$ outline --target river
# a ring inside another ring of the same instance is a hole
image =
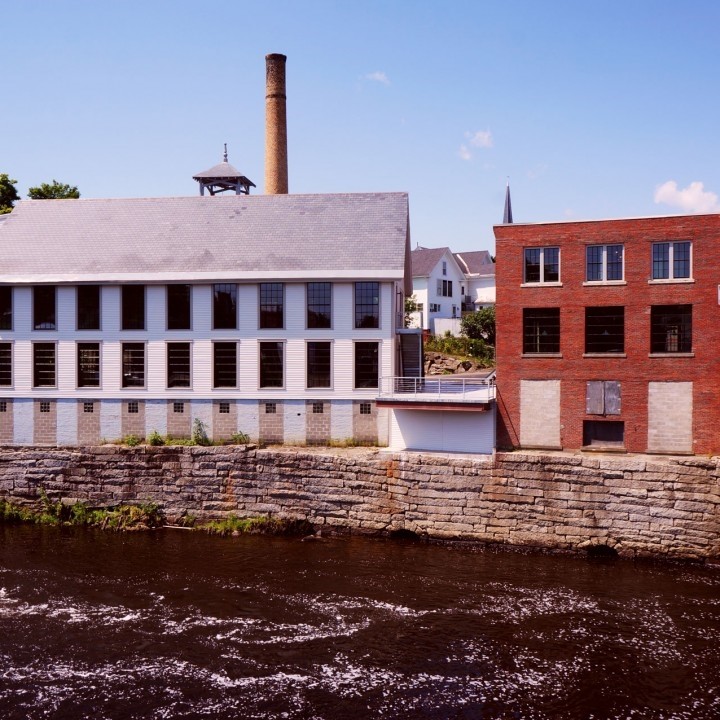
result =
[[[220,538],[172,529],[118,535],[110,532],[0,525],[0,717],[4,720],[46,718],[240,718],[333,720],[343,718],[504,718],[719,718],[720,710],[720,569],[495,552],[467,546],[444,546],[354,538],[307,542],[294,539],[259,537]]]

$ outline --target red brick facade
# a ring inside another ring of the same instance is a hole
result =
[[[671,442],[665,449],[655,424],[672,429],[673,393],[684,396],[684,418],[677,418],[678,426],[687,425],[688,452],[720,454],[720,312],[718,291],[720,280],[720,214],[675,217],[539,224],[512,224],[496,226],[497,358],[498,449],[522,446],[521,389],[531,387],[522,406],[541,424],[544,408],[530,405],[542,396],[529,381],[556,381],[545,385],[549,391],[559,386],[559,441],[538,444],[573,449],[584,447],[583,423],[608,420],[625,425],[622,448],[630,452],[677,452]],[[682,351],[650,352],[652,306],[682,306],[691,305],[691,347]],[[624,352],[588,353],[586,345],[586,307],[624,307]],[[559,352],[524,352],[524,309],[559,308]],[[690,278],[653,280],[653,243],[691,242]],[[624,269],[621,280],[588,284],[586,272],[587,247],[591,245],[623,245]],[[559,248],[559,278],[556,283],[525,282],[525,248]],[[620,412],[611,416],[588,413],[588,382],[609,381],[621,389]],[[654,420],[649,421],[649,406],[654,408]],[[553,408],[547,407],[548,419],[553,417]]]

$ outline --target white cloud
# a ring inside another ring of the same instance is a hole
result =
[[[655,204],[663,204],[679,208],[688,213],[703,213],[720,212],[720,202],[717,194],[704,189],[703,182],[697,181],[691,182],[685,189],[679,189],[675,181],[670,180],[656,188],[654,198]]]
[[[486,130],[484,131],[477,131],[473,133],[466,131],[465,136],[473,147],[484,148],[489,148],[493,147],[493,140],[491,130]]]
[[[385,72],[381,71],[374,71],[376,72],[369,73],[364,76],[365,79],[371,81],[378,82],[385,85],[390,85],[390,81]]]
[[[472,159],[472,155],[467,146],[463,144],[459,149],[458,154],[461,159],[468,161]]]

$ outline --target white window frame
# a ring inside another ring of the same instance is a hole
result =
[[[649,283],[655,283],[659,284],[668,283],[689,283],[694,282],[693,275],[693,262],[694,258],[693,247],[693,242],[689,240],[663,240],[663,241],[652,242],[650,258],[650,278]],[[688,243],[690,252],[689,255],[689,273],[688,277],[674,278],[674,256],[675,244]],[[664,278],[657,278],[653,277],[653,260],[654,248],[659,245],[669,245],[668,262],[668,277]]]
[[[523,277],[522,286],[535,287],[539,285],[550,286],[561,286],[562,271],[561,266],[561,249],[559,245],[548,245],[539,247],[535,246],[523,248],[522,259],[522,275]],[[526,278],[526,252],[529,250],[540,250],[540,260],[539,264],[540,270],[540,279],[537,281],[528,281]],[[544,256],[546,250],[556,250],[558,251],[558,280],[546,281],[544,277],[545,261]]]
[[[622,285],[626,284],[625,275],[625,243],[592,244],[585,246],[585,280],[582,285]],[[622,270],[620,279],[607,280],[608,268],[608,248],[619,246],[622,248]],[[602,278],[597,280],[587,280],[588,260],[588,252],[590,248],[602,248]]]

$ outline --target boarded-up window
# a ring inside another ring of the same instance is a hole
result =
[[[621,414],[621,384],[617,381],[589,381],[586,387],[586,413],[593,415],[617,415]]]

